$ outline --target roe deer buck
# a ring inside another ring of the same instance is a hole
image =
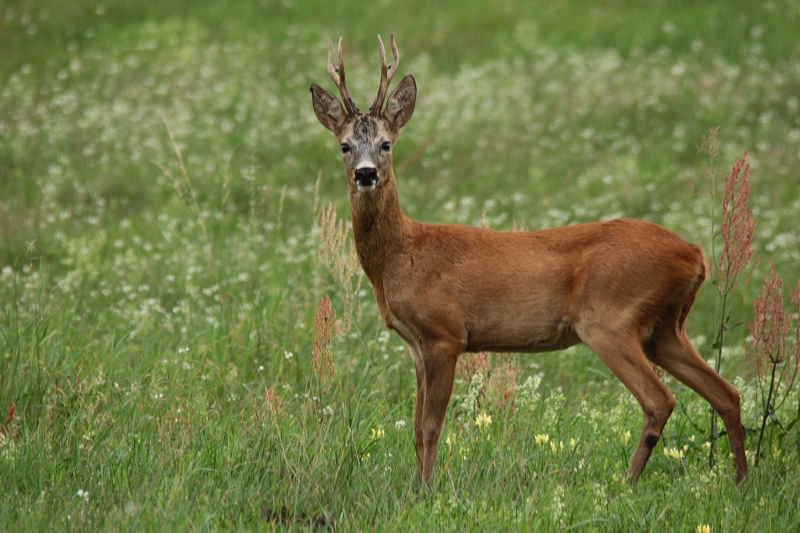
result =
[[[408,219],[401,210],[392,164],[392,147],[415,108],[416,88],[414,77],[405,76],[383,106],[389,85],[397,70],[399,55],[392,35],[393,62],[389,66],[380,36],[381,76],[377,97],[366,115],[360,113],[347,91],[340,38],[337,67],[333,61],[333,45],[329,41],[328,72],[339,89],[343,102],[317,85],[310,86],[316,118],[338,138],[347,175],[355,243],[359,261],[373,286],[381,317],[409,346],[416,366],[417,386],[415,429],[418,477],[430,481],[437,455],[438,443],[454,382],[456,363],[460,353],[477,351],[536,352],[559,350],[582,342],[589,346],[634,395],[644,412],[644,428],[631,464],[632,483],[636,483],[677,401],[655,373],[647,359],[668,371],[711,403],[726,425],[739,483],[748,475],[738,391],[721,377],[698,354],[685,333],[685,320],[706,274],[703,250],[662,227],[645,221],[622,219],[535,231],[510,233],[464,226],[427,224]]]

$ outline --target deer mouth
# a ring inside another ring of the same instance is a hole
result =
[[[376,189],[378,179],[376,178],[373,180],[369,180],[368,182],[356,180],[356,186],[358,191],[361,192],[372,191]]]
[[[371,191],[375,189],[379,180],[376,168],[361,168],[356,170],[354,182],[359,192]]]

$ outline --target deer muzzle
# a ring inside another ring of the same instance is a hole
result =
[[[356,170],[354,181],[359,192],[370,191],[375,189],[379,180],[376,168],[372,167],[363,167]]]

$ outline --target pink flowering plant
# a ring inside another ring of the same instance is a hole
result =
[[[794,386],[800,366],[800,324],[795,315],[786,311],[782,292],[784,283],[775,272],[774,263],[771,262],[769,275],[764,278],[759,296],[754,303],[755,319],[747,325],[750,335],[746,355],[755,362],[758,376],[761,421],[756,452],[756,462],[761,456],[762,444],[769,420],[785,434],[792,429],[797,419],[784,427],[777,416],[777,412],[788,398]],[[800,311],[800,282],[790,297],[796,311]]]
[[[750,166],[747,162],[747,150],[742,159],[733,165],[730,176],[726,177],[722,209],[722,222],[718,233],[724,243],[718,262],[715,254],[712,258],[711,271],[712,280],[724,303],[727,296],[736,291],[743,275],[748,277],[757,264],[758,260],[748,269],[754,252],[751,245],[756,225],[754,214],[748,206],[750,193],[749,170]],[[722,313],[726,312],[723,306]]]

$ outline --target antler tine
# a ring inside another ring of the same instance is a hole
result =
[[[371,115],[376,116],[380,116],[389,85],[397,70],[399,62],[399,53],[395,41],[393,32],[391,35],[391,44],[393,55],[393,62],[387,66],[385,49],[380,34],[378,37],[380,47],[381,63],[381,80],[376,98],[370,109]]]
[[[342,39],[341,36],[338,45],[338,67],[334,65],[333,58],[333,47],[332,42],[329,38],[328,71],[331,77],[337,86],[342,97],[344,106],[351,117],[355,117],[360,113],[354,102],[350,96],[346,87],[342,48]]]
[[[337,73],[337,70],[333,62],[333,47],[332,42],[329,38],[328,63],[328,70],[329,74],[337,86],[338,87],[340,83],[340,79]]]
[[[393,55],[393,63],[389,66],[391,69],[391,74],[389,78],[390,82],[397,70],[399,63],[399,54],[394,37],[393,32],[391,35],[391,44]]]
[[[380,115],[386,93],[386,84],[388,68],[386,64],[386,58],[385,49],[380,35],[378,35],[381,61],[381,77],[378,92],[375,100],[370,109],[370,114],[376,117]]]

